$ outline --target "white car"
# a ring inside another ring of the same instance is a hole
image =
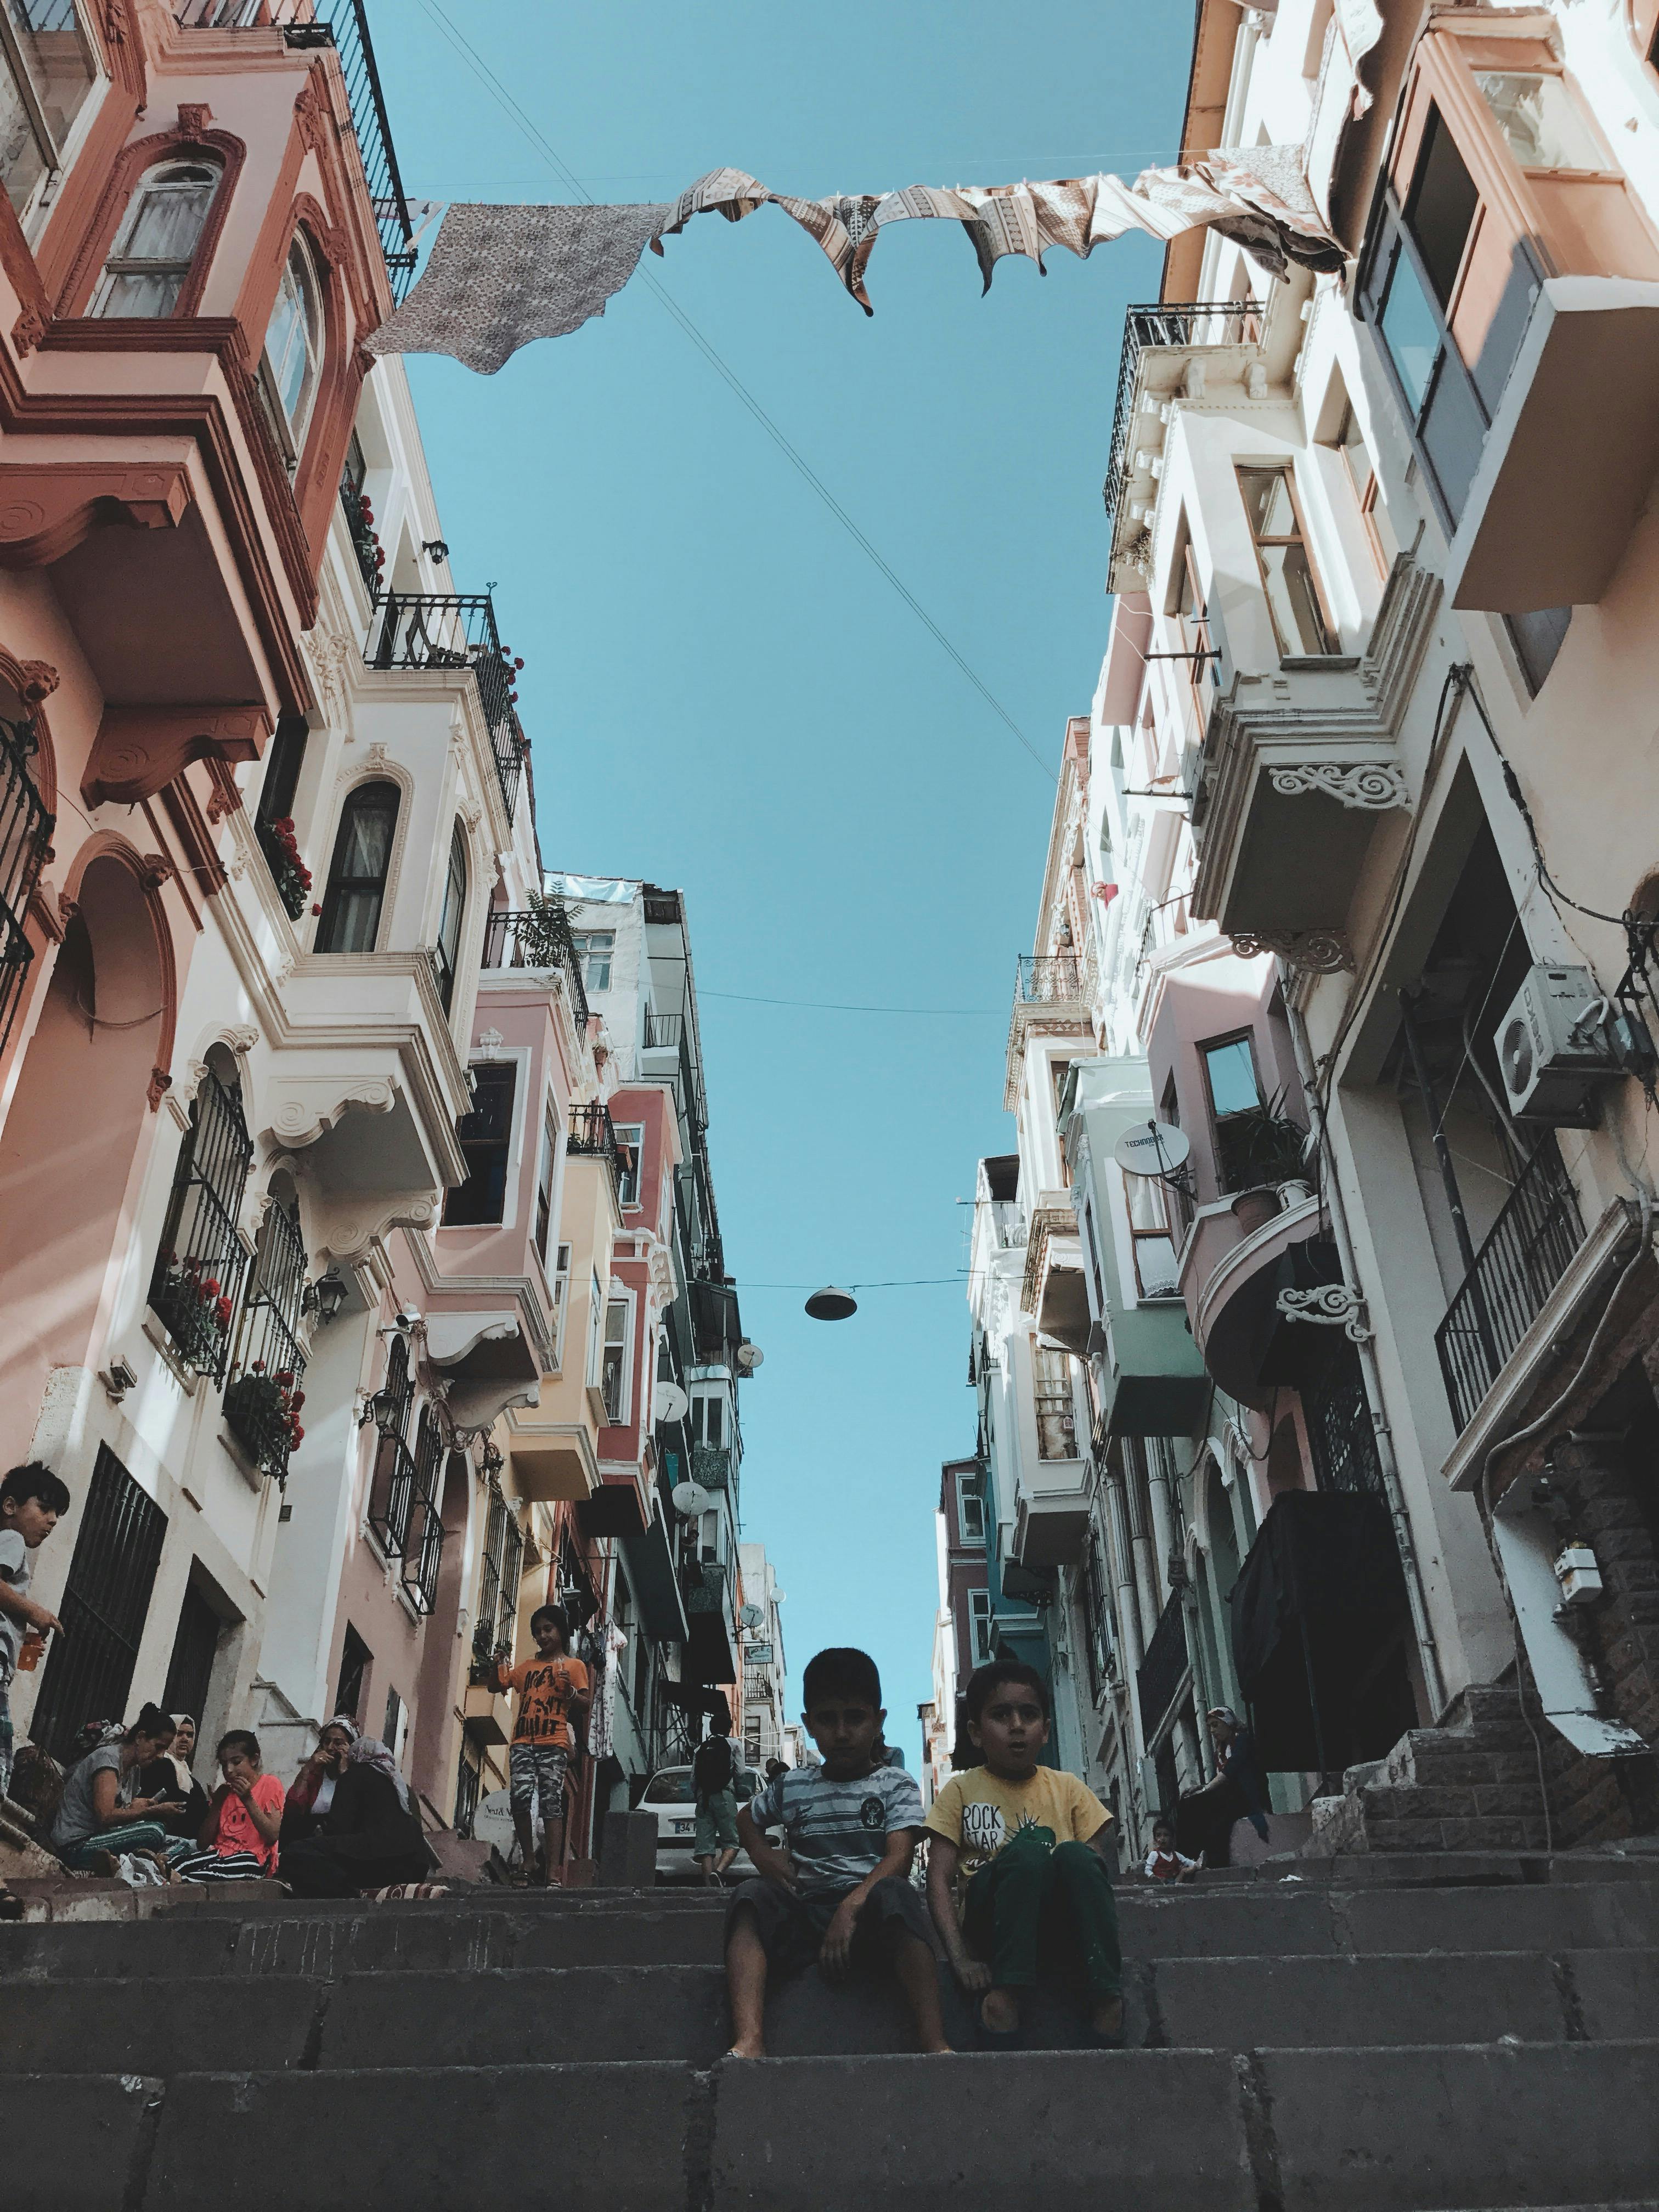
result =
[[[654,1813],[658,1824],[657,1875],[659,1880],[697,1879],[701,1875],[693,1854],[696,1824],[695,1790],[690,1765],[660,1769],[651,1778],[641,1798],[638,1809]],[[739,1850],[730,1870],[732,1879],[748,1878],[757,1872],[745,1850]],[[748,1781],[757,1784],[758,1778],[749,1776]]]

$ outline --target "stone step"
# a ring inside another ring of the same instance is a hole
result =
[[[0,2083],[9,2192],[53,2212],[216,2212],[291,2177],[309,2212],[353,2212],[389,2203],[403,2212],[452,2212],[455,2204],[540,2201],[554,2161],[560,2212],[806,2212],[902,2197],[908,2212],[945,2212],[1028,2198],[1052,2212],[1097,2212],[1103,2203],[1147,2212],[1420,2212],[1425,2206],[1563,2208],[1650,2202],[1659,2158],[1659,2043],[1262,2050],[1240,2057],[1210,2051],[730,2060],[706,2070],[665,2063],[185,2074],[167,2083],[138,2076],[21,2075]]]
[[[106,1975],[124,1978],[288,1973],[335,1979],[350,1972],[717,1965],[722,1958],[722,1916],[717,1901],[691,1911],[642,1897],[597,1908],[477,1909],[466,1901],[234,1915],[190,1910],[109,1923],[53,1922],[0,1926],[0,1982]],[[1157,1891],[1123,1886],[1118,1895],[1125,1958],[1134,1960],[1638,1948],[1659,1945],[1659,1884],[1650,1876],[1570,1882],[1474,1884],[1441,1888],[1366,1886],[1352,1889],[1296,1881]]]
[[[253,2071],[356,2069],[369,2057],[380,2067],[483,2067],[648,2060],[711,2066],[729,2045],[723,1972],[714,1966],[352,1974],[338,1984],[291,1975],[125,1982],[106,1979],[0,1984],[0,2073],[135,2074],[166,2077],[233,2066]],[[1126,2030],[1131,2048],[1226,2049],[1408,2045],[1432,2039],[1474,2045],[1639,2039],[1659,2021],[1659,1949],[1648,1951],[1333,1958],[1170,1960],[1131,1971],[1126,1979]],[[890,1983],[858,1981],[833,1990],[811,1971],[775,1988],[768,2008],[768,2051],[780,2057],[910,2052],[915,2045],[902,1999]],[[1027,2040],[1032,2049],[1078,2049],[1084,2015],[1068,1991],[1043,1990],[1028,2010]],[[976,2043],[967,2004],[941,1969],[947,2033],[961,2051]]]

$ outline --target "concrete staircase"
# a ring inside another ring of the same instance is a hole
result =
[[[544,2203],[570,2212],[835,2212],[890,2201],[910,2212],[980,2212],[1028,2202],[1051,2212],[1437,2212],[1437,2209],[1659,2204],[1659,1863],[1604,1855],[1531,1858],[1443,1855],[1284,1862],[1167,1893],[1121,1889],[1130,2049],[1104,2055],[1056,2047],[933,2060],[903,2055],[908,2039],[891,1991],[830,1992],[812,1975],[785,1988],[770,2012],[768,2062],[726,2062],[719,1899],[672,1893],[476,1893],[431,1904],[307,1905],[277,1898],[116,1900],[127,1917],[0,1926],[0,2160],[8,2200],[42,2212],[210,2212],[272,2203],[315,2212],[422,2212]],[[1058,1991],[1035,2023],[1042,2042],[1062,2044],[1076,2017]]]
[[[1314,1853],[1543,1850],[1547,1840],[1538,1741],[1530,1731],[1512,1680],[1505,1685],[1469,1686],[1455,1700],[1443,1725],[1408,1731],[1382,1760],[1346,1770],[1342,1796],[1315,1799],[1308,1850]]]

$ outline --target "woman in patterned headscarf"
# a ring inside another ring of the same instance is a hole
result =
[[[351,1743],[326,1811],[318,1819],[315,1833],[283,1848],[280,1875],[298,1896],[347,1897],[394,1885],[423,1881],[435,1864],[415,1812],[408,1785],[387,1746],[378,1739],[362,1737]]]
[[[282,1838],[285,1848],[315,1835],[321,1820],[331,1808],[336,1790],[358,1735],[356,1724],[348,1715],[337,1714],[322,1728],[315,1747],[302,1765],[289,1790],[285,1804]]]

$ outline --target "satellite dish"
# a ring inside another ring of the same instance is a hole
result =
[[[680,1385],[670,1380],[657,1383],[653,1401],[653,1414],[657,1424],[672,1425],[684,1419],[689,1411],[690,1404],[689,1395]]]
[[[760,1347],[745,1340],[737,1347],[735,1358],[737,1366],[745,1373],[751,1372],[763,1364],[764,1356]]]
[[[1133,1124],[1121,1133],[1112,1146],[1115,1162],[1127,1173],[1146,1176],[1166,1176],[1182,1167],[1190,1154],[1190,1142],[1185,1133],[1175,1125],[1150,1121]]]
[[[815,1292],[805,1302],[805,1311],[809,1316],[819,1321],[838,1321],[852,1316],[858,1310],[856,1301],[848,1291],[832,1287],[827,1287]]]
[[[671,1493],[672,1501],[677,1511],[685,1519],[694,1518],[712,1509],[714,1500],[712,1493],[696,1482],[685,1481],[676,1486]]]
[[[759,1606],[750,1603],[745,1603],[738,1608],[738,1618],[740,1624],[744,1628],[752,1629],[761,1625],[764,1616],[763,1610]]]

